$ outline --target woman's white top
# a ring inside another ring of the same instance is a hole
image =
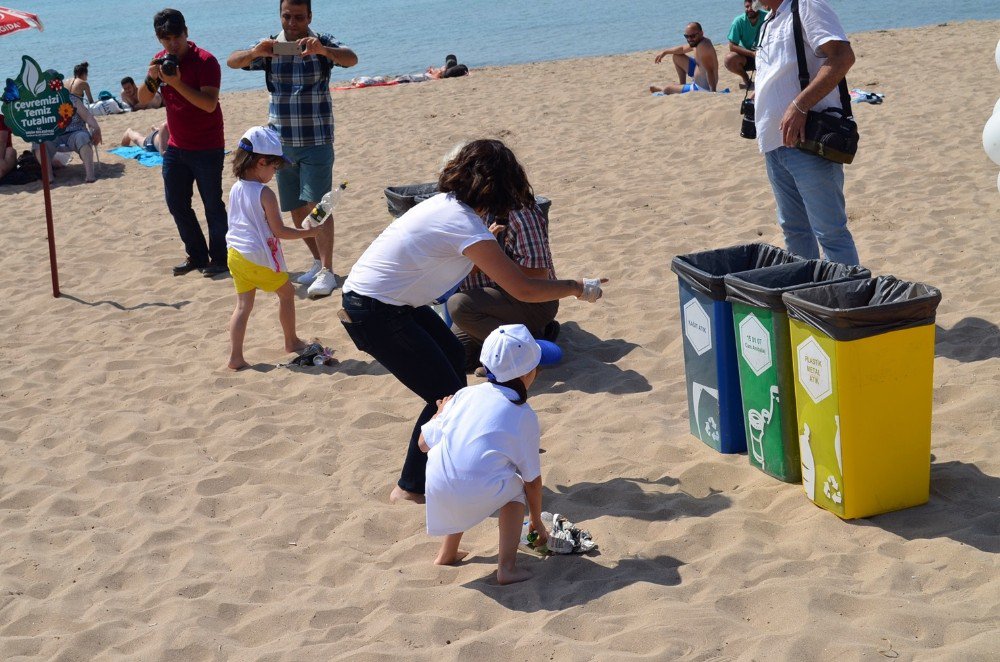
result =
[[[269,268],[277,272],[287,272],[279,239],[273,235],[267,223],[261,201],[261,195],[265,185],[260,182],[239,179],[233,186],[230,193],[228,211],[229,228],[226,237],[227,246],[236,250],[244,257],[255,264]]]
[[[343,286],[343,291],[367,296],[391,305],[423,306],[443,295],[466,277],[474,265],[462,252],[471,245],[484,241],[496,241],[484,222],[473,210],[450,194],[440,193],[412,208],[390,224],[372,243],[352,268]]]
[[[512,402],[518,396],[510,389],[487,382],[459,390],[438,417],[421,426],[424,438],[430,448],[426,470],[426,506],[427,530],[430,535],[446,535],[468,530],[511,501],[525,502],[523,483],[540,477],[540,428],[536,414],[528,404],[516,405]]]

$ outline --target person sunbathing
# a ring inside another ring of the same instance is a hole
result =
[[[163,153],[167,145],[169,138],[169,130],[167,126],[167,122],[164,121],[156,125],[153,125],[149,133],[144,135],[130,128],[126,128],[120,144],[125,147],[132,146],[142,147],[149,152]]]

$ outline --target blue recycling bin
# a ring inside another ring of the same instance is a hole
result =
[[[693,435],[712,448],[722,453],[741,453],[747,450],[733,320],[732,305],[726,301],[725,275],[803,260],[785,250],[765,243],[752,243],[676,256],[672,259],[671,268],[678,277],[686,384],[690,430]]]

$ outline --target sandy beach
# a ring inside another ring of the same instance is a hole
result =
[[[104,134],[98,183],[86,185],[79,158],[60,172],[52,192],[63,297],[51,297],[41,184],[0,188],[5,279],[0,284],[0,313],[8,330],[0,343],[0,654],[3,660],[885,660],[994,660],[1000,648],[1000,462],[995,452],[1000,424],[1000,269],[993,253],[1000,242],[997,168],[981,150],[981,131],[1000,89],[993,58],[1000,22],[976,22],[851,35],[857,57],[849,85],[886,94],[885,104],[855,106],[863,141],[856,162],[847,169],[848,210],[862,260],[873,272],[933,284],[945,295],[938,311],[930,502],[923,507],[847,522],[809,503],[800,486],[782,484],[750,466],[746,455],[718,455],[688,433],[674,255],[751,241],[783,243],[757,143],[739,138],[741,94],[650,97],[647,86],[672,79],[670,66],[653,64],[654,52],[476,70],[466,78],[335,93],[337,177],[350,182],[336,214],[335,271],[341,278],[389,220],[382,188],[434,180],[441,156],[459,140],[492,136],[507,141],[525,165],[536,192],[551,199],[551,244],[560,277],[607,276],[604,300],[594,305],[567,299],[561,307],[563,363],[541,373],[530,400],[542,423],[544,506],[592,531],[600,554],[522,560],[536,577],[515,587],[496,585],[496,520],[489,520],[465,535],[472,556],[456,568],[431,565],[439,541],[426,536],[423,509],[387,503],[420,402],[372,359],[355,349],[335,316],[340,297],[297,301],[298,331],[336,349],[335,367],[285,369],[275,297],[259,295],[244,347],[253,369],[234,374],[224,369],[234,294],[231,280],[170,275],[184,251],[163,199],[160,171],[107,153],[128,125],[143,131],[163,118],[163,110],[99,118]],[[260,92],[222,93],[228,145],[268,116],[262,76]],[[943,72],[933,43],[968,46],[962,65]],[[283,242],[290,269],[303,270],[310,261],[302,243]],[[720,82],[736,90],[737,78],[723,71]]]

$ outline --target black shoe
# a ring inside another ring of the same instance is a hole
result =
[[[205,268],[207,264],[196,262],[189,257],[184,261],[186,262],[174,266],[172,270],[174,276],[178,276],[183,275],[195,270]]]
[[[542,339],[553,342],[557,339],[560,331],[560,323],[554,319],[546,325],[543,330]]]
[[[208,265],[200,269],[201,273],[208,279],[217,275],[225,274],[229,272],[228,266],[225,264],[220,264],[216,262],[210,262]]]

